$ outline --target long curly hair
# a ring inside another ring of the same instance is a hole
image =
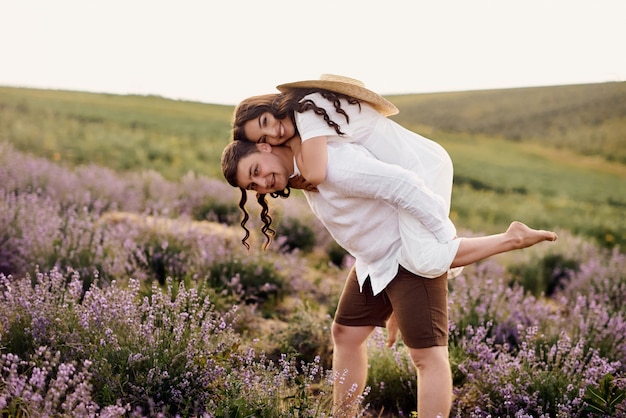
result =
[[[339,136],[343,135],[340,124],[332,120],[325,109],[317,106],[311,99],[302,100],[306,96],[313,93],[319,93],[333,104],[336,111],[345,117],[345,122],[349,124],[349,117],[342,107],[340,99],[346,100],[349,104],[361,106],[359,100],[352,97],[322,89],[294,89],[284,93],[253,96],[248,98],[239,103],[235,109],[232,136],[232,140],[251,140],[245,136],[244,127],[247,121],[256,119],[266,112],[270,112],[276,119],[284,119],[290,117],[298,134],[295,118],[295,112],[302,113],[308,111],[312,111],[323,118],[329,126],[333,128]]]
[[[224,148],[221,158],[222,171],[225,178],[231,186],[239,188],[241,192],[239,207],[243,213],[243,217],[240,224],[246,233],[241,243],[249,250],[250,246],[247,241],[250,235],[250,231],[246,226],[249,216],[245,207],[247,200],[247,190],[238,186],[236,177],[238,164],[241,159],[255,152],[260,152],[254,143],[247,141],[232,141]],[[263,224],[261,231],[266,239],[264,249],[268,248],[276,232],[271,227],[272,219],[269,213],[269,208],[267,203],[266,194],[257,193],[257,201],[261,207],[260,217]],[[275,198],[279,197],[286,198],[290,195],[290,189],[287,185],[286,189],[278,192],[271,193],[270,196]]]
[[[247,191],[237,185],[236,178],[237,167],[240,160],[254,152],[258,152],[254,142],[245,136],[244,126],[247,122],[259,118],[264,112],[269,112],[277,119],[284,119],[289,117],[292,121],[298,135],[295,119],[295,112],[302,113],[310,110],[325,120],[328,125],[334,129],[338,136],[342,136],[341,125],[330,118],[325,108],[319,107],[310,99],[303,100],[305,96],[314,93],[319,93],[333,104],[336,112],[344,116],[345,122],[349,124],[349,117],[342,107],[340,99],[346,100],[349,104],[361,107],[360,101],[352,97],[322,89],[294,89],[283,93],[254,96],[248,98],[239,103],[235,109],[231,143],[224,150],[221,161],[223,174],[228,182],[234,187],[239,187],[241,191],[239,206],[243,213],[243,217],[240,224],[246,233],[241,243],[249,250],[248,240],[250,233],[246,225],[249,218],[245,205],[247,198]],[[272,219],[270,215],[266,195],[257,193],[257,201],[261,207],[260,217],[263,224],[261,231],[267,239],[264,248],[268,248],[275,233],[271,226]],[[290,194],[290,189],[288,186],[285,190],[270,194],[271,197],[287,198]]]

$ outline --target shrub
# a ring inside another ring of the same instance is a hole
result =
[[[618,412],[621,415],[626,414],[626,406],[624,401],[626,398],[626,390],[619,388],[614,382],[614,377],[610,374],[606,374],[597,386],[588,385],[585,390],[585,394],[584,399],[586,404],[585,411],[604,416],[617,416]]]
[[[622,359],[626,358],[626,306],[623,302],[626,298],[626,256],[615,249],[609,252],[595,249],[582,257],[579,270],[574,272],[566,287],[555,297],[563,308],[561,313],[563,329],[569,329],[574,337],[583,338],[588,349],[594,349],[607,358]],[[626,368],[625,363],[621,369]]]
[[[276,236],[282,238],[281,243],[281,249],[287,251],[292,251],[296,248],[304,252],[310,252],[314,247],[316,243],[316,235],[311,227],[297,218],[287,217],[282,218],[276,231]]]
[[[563,288],[572,276],[579,268],[578,261],[567,258],[561,254],[547,254],[536,260],[527,261],[522,264],[513,265],[508,267],[508,271],[512,274],[513,278],[522,285],[524,289],[528,291],[535,296],[540,296],[542,295],[551,296],[558,290]]]
[[[555,323],[557,316],[551,307],[531,295],[527,295],[521,286],[507,279],[504,268],[492,260],[490,260],[465,269],[462,275],[449,282],[450,291],[449,302],[450,306],[449,313],[451,343],[457,343],[459,339],[466,338],[466,330],[491,324],[488,330],[490,337],[498,338],[498,342],[517,341],[517,326],[541,326],[546,332],[550,332],[557,327]]]
[[[287,327],[277,335],[280,353],[286,353],[306,363],[311,363],[317,359],[323,368],[330,368],[332,356],[332,345],[330,328],[331,320],[329,316],[322,318],[319,312],[313,309],[310,304],[303,304],[298,305],[295,311],[289,314]]]
[[[350,256],[346,250],[334,241],[332,241],[328,247],[327,251],[330,262],[334,265],[338,267],[344,267],[346,264],[346,257]]]
[[[255,351],[251,351],[236,359],[229,373],[222,383],[222,396],[213,397],[207,407],[217,417],[248,417],[271,418],[275,417],[298,418],[322,418],[331,416],[333,375],[324,371],[317,360],[308,364],[303,363],[297,364],[296,360],[285,355],[274,362],[261,355],[257,360]]]
[[[386,347],[386,337],[382,329],[377,328],[368,341],[369,366],[367,384],[370,389],[366,399],[371,409],[375,411],[382,411],[386,414],[399,417],[408,417],[415,410],[417,403],[417,381],[415,368],[403,344],[399,342],[392,348]]]
[[[625,354],[625,323],[622,305],[610,301],[623,297],[624,257],[617,253],[606,261],[596,252],[578,251],[576,262],[579,267],[554,295],[551,299],[533,297],[496,270],[493,261],[484,262],[465,270],[464,274],[450,282],[450,348],[455,390],[454,413],[458,416],[583,416],[583,393],[588,384],[596,385],[607,372],[622,376],[624,366],[621,362]]]
[[[607,373],[613,373],[618,370],[619,362],[612,362],[599,356],[596,351],[585,351],[583,339],[574,342],[563,332],[555,344],[545,340],[536,327],[520,328],[521,348],[512,352],[504,345],[498,345],[488,336],[490,325],[470,330],[470,336],[462,344],[467,359],[458,366],[466,377],[466,383],[455,389],[454,410],[458,417],[471,416],[544,416],[564,417],[581,416],[583,408],[582,390],[591,382],[597,382]]]
[[[229,202],[223,202],[216,199],[206,199],[205,201],[192,209],[192,218],[199,221],[209,221],[232,225],[238,225],[241,217],[242,213],[235,201]]]
[[[329,416],[332,379],[319,364],[319,357],[310,363],[296,363],[295,358],[283,356],[274,362],[244,346],[241,337],[231,328],[236,320],[236,307],[223,314],[216,312],[206,295],[181,283],[175,293],[170,279],[164,292],[154,284],[150,295],[140,297],[140,283],[133,279],[125,289],[115,281],[104,288],[93,286],[83,293],[80,276],[75,272],[68,272],[72,280],[68,282],[63,274],[55,270],[48,273],[39,273],[36,277],[12,278],[0,274],[0,319],[3,345],[0,370],[4,384],[0,386],[0,410],[7,414],[52,416],[61,415],[97,416],[119,416],[125,413],[131,416],[237,416],[254,412],[257,416],[314,417]],[[15,340],[24,338],[26,333],[32,343],[23,345],[20,355],[6,351],[8,347],[16,348]]]
[[[626,306],[623,302],[626,298],[626,255],[615,248],[609,251],[592,248],[587,250],[586,254],[582,255],[578,270],[574,272],[566,287],[559,294],[569,300],[586,293],[595,297],[598,302],[606,306],[609,314],[618,313],[626,313]]]
[[[88,359],[79,364],[75,362],[64,363],[60,359],[60,351],[55,353],[42,346],[29,356],[22,358],[16,354],[8,353],[0,355],[0,375],[3,382],[0,386],[0,412],[3,416],[14,417],[41,416],[121,417],[130,409],[128,406],[114,405],[101,408],[94,400],[93,386],[90,382],[92,375],[90,368],[92,364]]]
[[[189,263],[188,255],[190,249],[189,243],[182,240],[175,235],[166,237],[155,234],[147,237],[144,242],[139,243],[139,248],[133,252],[135,259],[135,264],[141,269],[147,273],[148,282],[155,279],[159,284],[163,285],[168,277],[175,278],[179,280],[183,278],[190,273],[188,269],[194,267]]]
[[[221,260],[216,260],[209,268],[207,281],[211,287],[219,289],[229,289],[240,296],[242,303],[262,305],[263,313],[271,315],[275,307],[284,297],[285,285],[285,279],[276,268],[272,262],[259,257],[239,258],[231,255]]]

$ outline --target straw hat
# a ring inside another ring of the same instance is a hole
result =
[[[366,102],[373,106],[378,112],[385,116],[390,116],[399,113],[397,107],[380,95],[370,90],[365,88],[364,83],[358,80],[344,76],[329,74],[322,74],[319,80],[310,80],[294,82],[278,85],[277,89],[283,93],[291,89],[302,88],[317,88],[347,95]]]

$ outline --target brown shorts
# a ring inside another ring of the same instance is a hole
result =
[[[448,326],[447,305],[448,283],[446,275],[433,279],[421,277],[410,272],[400,266],[398,273],[382,292],[374,297],[369,278],[365,281],[362,292],[360,291],[356,273],[354,268],[350,271],[343,290],[334,319],[336,323],[346,326],[376,326],[385,327],[387,319],[395,312],[403,342],[410,348],[425,348],[435,346],[448,346]]]

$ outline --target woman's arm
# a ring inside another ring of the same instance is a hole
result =
[[[297,165],[303,177],[310,183],[316,186],[323,182],[326,178],[328,157],[327,150],[327,136],[319,136],[307,140],[301,143],[299,152],[294,150]]]

